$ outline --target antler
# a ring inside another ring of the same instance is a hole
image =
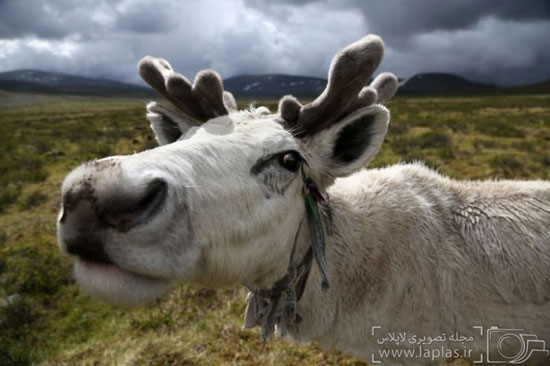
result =
[[[368,35],[348,46],[336,54],[332,61],[329,72],[327,86],[320,96],[310,103],[303,106],[294,96],[284,96],[279,103],[279,109],[281,116],[298,137],[302,137],[314,134],[328,127],[332,124],[340,120],[346,115],[360,108],[368,106],[374,103],[385,103],[391,98],[397,89],[397,79],[392,73],[382,73],[367,87],[363,87],[378,66],[383,57],[384,47],[381,38],[375,35]]]
[[[230,110],[236,110],[237,108],[235,100],[232,94],[223,90],[223,85],[220,77],[214,70],[202,70],[196,76],[193,85],[182,75],[173,71],[172,67],[166,60],[150,56],[146,56],[140,60],[138,68],[140,76],[151,86],[156,90],[187,116],[190,121],[198,125],[212,118],[228,114]]]

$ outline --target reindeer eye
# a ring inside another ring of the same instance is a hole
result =
[[[301,156],[296,152],[295,151],[291,151],[283,154],[280,161],[281,165],[286,169],[292,172],[296,172],[299,168],[302,160]]]

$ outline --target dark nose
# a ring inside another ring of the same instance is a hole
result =
[[[92,184],[86,181],[79,182],[64,193],[62,210],[59,220],[59,234],[70,254],[76,255],[85,260],[102,263],[111,263],[103,248],[103,238],[105,229],[114,229],[120,232],[126,232],[133,228],[144,224],[155,216],[162,208],[166,200],[168,190],[166,181],[160,178],[156,178],[147,183],[145,188],[137,191],[123,187],[111,186],[102,186],[100,190]]]

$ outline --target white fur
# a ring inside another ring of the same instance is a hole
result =
[[[371,353],[379,348],[370,327],[378,325],[387,331],[405,331],[435,336],[444,332],[470,334],[474,325],[522,328],[550,342],[550,183],[543,181],[462,182],[449,179],[419,164],[398,165],[382,169],[362,170],[348,177],[335,178],[359,169],[376,154],[386,132],[389,116],[385,107],[375,106],[356,113],[375,113],[377,125],[373,143],[360,158],[349,166],[335,167],[329,153],[340,130],[353,121],[351,117],[309,139],[297,140],[264,111],[235,112],[190,129],[176,142],[134,155],[112,158],[118,167],[101,169],[91,164],[78,168],[66,178],[62,189],[64,196],[91,175],[99,199],[113,191],[137,190],[153,178],[161,177],[169,183],[168,202],[153,220],[124,233],[108,230],[101,232],[107,253],[120,270],[113,275],[76,266],[76,279],[92,294],[115,303],[151,302],[176,281],[187,281],[210,287],[241,283],[253,288],[268,288],[285,273],[295,232],[305,213],[303,201],[301,176],[273,168],[279,184],[287,188],[279,195],[260,178],[250,172],[260,158],[286,150],[299,150],[308,160],[307,173],[328,190],[333,210],[334,234],[327,237],[326,252],[331,289],[321,292],[319,272],[314,264],[298,309],[303,320],[290,338],[300,341],[316,340],[326,347],[335,347],[370,361]],[[306,225],[300,236],[297,256],[301,257],[310,245]],[[62,224],[58,224],[60,247],[72,232]],[[426,364],[423,359],[406,359],[405,364]],[[482,339],[474,345],[479,353],[486,346]]]

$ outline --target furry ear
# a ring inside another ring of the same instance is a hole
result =
[[[378,152],[382,144],[387,131],[389,120],[389,112],[383,105],[373,105],[355,111],[331,127],[316,134],[307,143],[311,154],[318,162],[325,173],[333,177],[346,176],[364,167]]]
[[[165,107],[155,102],[151,102],[146,106],[147,112],[147,118],[149,121],[152,129],[159,144],[162,145],[169,144],[179,139],[190,127],[195,126],[192,122],[186,120],[183,114],[171,109]]]

